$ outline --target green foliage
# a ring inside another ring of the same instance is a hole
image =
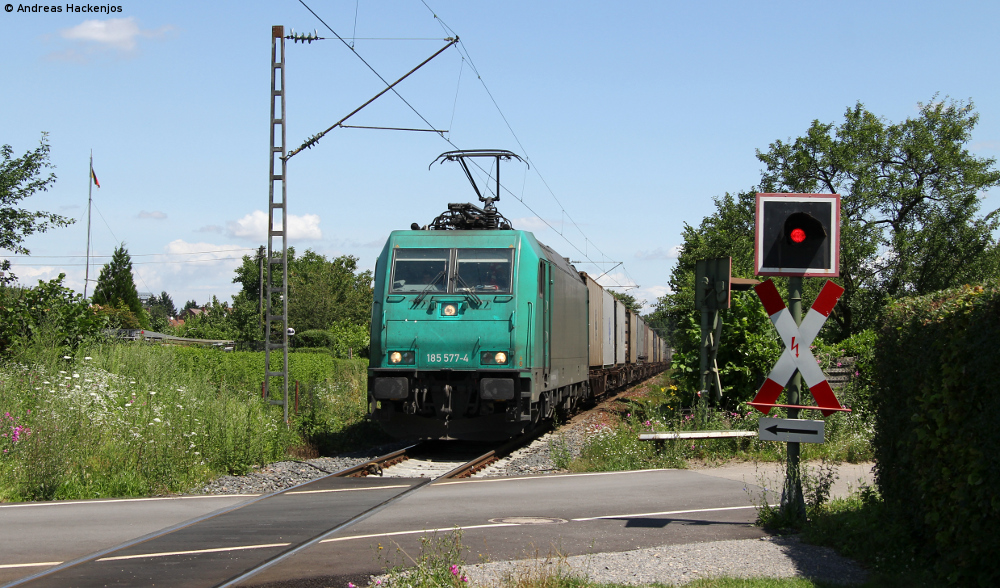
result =
[[[59,277],[48,282],[39,281],[38,286],[33,288],[0,286],[0,353],[8,353],[15,347],[27,348],[35,344],[47,349],[49,353],[57,353],[74,348],[88,338],[97,334],[106,324],[101,316],[90,309],[81,296],[61,284],[66,275],[60,273]]]
[[[367,356],[370,334],[367,325],[352,324],[345,321],[335,323],[329,330],[311,330],[296,334],[292,339],[293,347],[298,351],[308,348],[314,349],[321,348],[327,349],[334,357],[345,359],[351,357],[362,357]]]
[[[804,539],[810,543],[827,546],[835,549],[842,555],[858,560],[871,570],[875,576],[871,584],[878,586],[897,586],[901,588],[937,585],[928,569],[933,564],[918,556],[906,529],[887,507],[881,495],[873,488],[864,486],[844,498],[837,498],[810,511],[809,522],[802,530]]]
[[[132,271],[132,263],[124,243],[115,249],[111,261],[102,268],[91,299],[94,304],[104,307],[118,308],[122,306],[126,307],[138,321],[140,329],[148,327],[148,316],[142,307],[134,282]]]
[[[257,391],[214,385],[198,373],[177,370],[169,349],[141,344],[99,343],[83,346],[70,356],[34,356],[36,362],[0,365],[0,406],[28,430],[0,460],[0,500],[63,499],[146,495],[169,492],[186,492],[216,474],[247,472],[251,467],[279,459],[296,436],[283,425],[281,411],[262,401]]]
[[[1000,519],[1000,501],[996,490],[1000,485],[1000,437],[992,433],[1000,406],[1000,396],[995,393],[1000,356],[1000,282],[994,280],[983,286],[965,287],[898,301],[888,309],[885,327],[880,331],[875,376],[879,386],[873,400],[876,426],[874,443],[879,489],[892,516],[903,522],[922,555],[934,561],[938,579],[957,585],[993,586],[1000,582],[1000,570],[993,564],[1000,545],[993,522]]]
[[[878,118],[859,103],[846,111],[843,124],[814,122],[803,136],[789,142],[776,141],[756,156],[766,165],[759,187],[714,199],[716,210],[696,227],[685,225],[681,252],[670,278],[671,293],[659,299],[649,323],[668,327],[683,389],[697,389],[698,345],[700,341],[700,315],[694,308],[694,272],[696,260],[732,256],[734,277],[752,277],[755,192],[832,192],[841,193],[841,277],[834,280],[846,289],[820,336],[833,343],[878,327],[885,306],[893,298],[914,293],[922,294],[1000,275],[1000,247],[994,234],[1000,223],[997,210],[980,217],[981,192],[1000,183],[1000,174],[993,158],[976,158],[965,149],[978,118],[971,103],[931,101],[914,117],[895,124]],[[765,340],[777,340],[766,319],[743,322],[742,308],[721,312],[724,323],[722,353],[745,353],[750,361],[742,374],[719,355],[722,385],[733,388],[736,398],[741,400],[774,349]],[[823,284],[823,280],[804,280],[804,304],[806,308]],[[774,282],[784,291],[786,279],[777,278]]]
[[[176,332],[178,336],[190,338],[216,340],[236,340],[238,332],[230,319],[230,309],[226,303],[221,303],[214,295],[206,308],[206,312],[186,318],[183,324],[177,327]]]
[[[166,291],[163,291],[159,297],[154,295],[149,299],[144,308],[149,316],[149,329],[156,332],[164,332],[168,330],[169,324],[169,319],[176,316],[177,312],[172,299]]]
[[[789,142],[776,141],[756,156],[767,166],[761,180],[761,192],[839,193],[842,197],[841,281],[846,290],[832,317],[841,330],[836,340],[876,326],[887,300],[904,295],[929,293],[944,288],[977,282],[1000,273],[1000,251],[993,233],[1000,224],[995,212],[978,218],[983,191],[1000,184],[1000,171],[994,168],[995,158],[976,158],[965,148],[978,121],[972,102],[939,101],[935,95],[928,104],[921,104],[918,116],[894,124],[876,116],[859,103],[847,110],[841,126],[814,121],[804,136]]]
[[[357,258],[349,255],[341,256],[331,260],[308,249],[298,258],[293,247],[288,249],[288,325],[298,332],[329,329],[337,323],[367,326],[370,319],[372,296],[372,275],[370,271],[358,272]],[[237,270],[233,282],[242,284],[242,292],[247,300],[258,304],[260,293],[260,260],[244,255],[242,265]],[[271,276],[275,286],[280,286],[280,276]]]
[[[263,369],[264,353],[224,353],[217,350],[112,342],[89,342],[71,354],[40,352],[50,346],[38,345],[19,354],[22,363],[0,364],[0,414],[9,413],[6,426],[18,436],[1,437],[0,500],[15,500],[145,495],[168,492],[186,492],[215,475],[248,472],[252,467],[283,458],[289,447],[304,443],[313,450],[349,450],[386,441],[379,430],[365,420],[366,362],[337,360],[327,355],[290,356],[290,372],[300,384],[299,414],[291,413],[291,428],[282,423],[282,410],[261,400],[260,385]]]
[[[449,535],[441,536],[436,534],[430,537],[424,536],[420,537],[420,551],[412,556],[397,546],[395,557],[385,554],[381,542],[377,547],[377,555],[385,570],[385,574],[381,581],[381,585],[388,588],[462,588],[468,585],[468,579],[463,570],[464,562],[463,553],[466,549],[461,542],[462,530],[456,530]]]
[[[646,302],[645,300],[638,300],[632,295],[623,292],[619,292],[611,290],[607,291],[620,302],[622,303],[625,309],[637,315],[640,314]]]
[[[110,305],[104,306],[96,304],[91,305],[91,310],[109,329],[138,329],[142,328],[139,318],[125,305],[124,301],[119,300],[116,305]]]
[[[308,330],[300,333],[296,333],[292,341],[294,348],[306,347],[311,348],[327,348],[332,346],[333,342],[333,334],[327,331],[317,329],[315,330]]]
[[[723,406],[733,408],[744,402],[750,401],[782,352],[782,345],[769,320],[754,292],[733,292],[731,308],[721,314],[723,318],[722,340],[717,359],[723,390]],[[675,378],[686,399],[685,404],[692,407],[695,402],[695,393],[701,384],[699,372],[701,339],[700,312],[686,312],[679,315],[672,339],[674,350],[672,361]]]
[[[19,255],[29,255],[30,251],[22,245],[25,238],[35,233],[44,233],[50,228],[67,226],[75,221],[56,214],[17,208],[20,202],[40,191],[47,191],[57,178],[51,171],[47,176],[41,176],[42,170],[55,168],[49,161],[50,148],[47,142],[47,133],[42,132],[39,147],[18,158],[12,158],[13,150],[11,146],[6,144],[0,147],[0,154],[3,160],[0,164],[0,249],[7,250]],[[17,277],[10,273],[9,260],[0,260],[0,284],[12,284]]]

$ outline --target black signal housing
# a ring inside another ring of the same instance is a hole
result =
[[[755,274],[779,276],[824,276],[831,277],[839,275],[839,194],[758,194],[755,233]]]

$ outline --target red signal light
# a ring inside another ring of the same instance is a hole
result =
[[[796,228],[791,231],[790,236],[791,240],[795,243],[802,243],[806,238],[806,234],[804,230],[800,228]]]

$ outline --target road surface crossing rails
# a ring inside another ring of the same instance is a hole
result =
[[[364,519],[432,480],[370,477],[344,477],[332,475],[281,491],[260,497],[84,557],[57,565],[42,572],[17,580],[5,586],[53,587],[78,586],[82,587],[116,585],[169,587],[176,586],[224,586],[320,540],[355,522]]]
[[[504,443],[495,449],[457,465],[453,463],[444,474],[422,478],[378,477],[364,475],[405,460],[422,448],[414,445],[359,465],[288,489],[259,497],[68,562],[48,562],[49,569],[6,584],[3,588],[18,586],[44,587],[128,585],[185,586],[231,586],[373,514],[413,491],[433,481],[467,476],[488,461],[508,454],[548,431],[550,427],[541,428]]]

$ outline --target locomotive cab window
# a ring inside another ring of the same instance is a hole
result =
[[[394,252],[392,266],[392,292],[400,293],[443,292],[447,290],[447,283],[450,249],[410,249],[396,248]]]
[[[455,282],[455,292],[494,293],[510,293],[511,287],[513,249],[462,248],[457,250],[456,262],[457,266]]]

